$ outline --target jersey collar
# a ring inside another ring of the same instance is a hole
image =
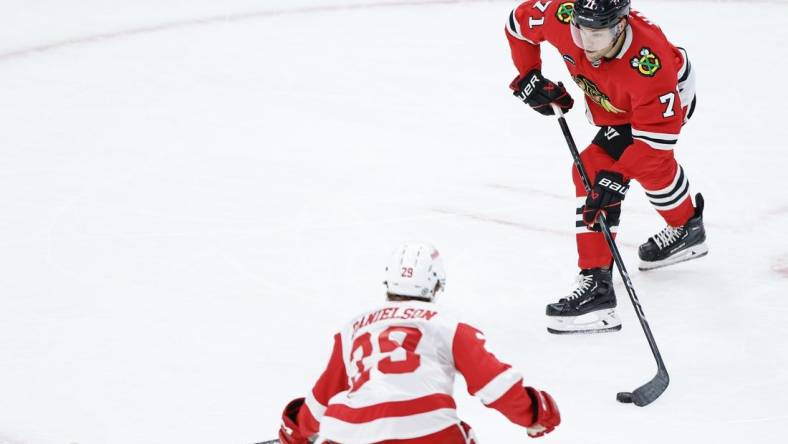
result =
[[[625,40],[619,52],[615,57],[617,59],[622,59],[630,47],[632,43],[633,37],[633,32],[630,24],[627,24],[625,31]]]

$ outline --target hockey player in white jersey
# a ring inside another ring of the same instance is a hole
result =
[[[408,243],[395,250],[386,269],[387,300],[384,305],[355,317],[334,335],[334,346],[326,369],[306,397],[293,400],[284,409],[279,435],[281,443],[305,444],[319,434],[319,442],[340,444],[470,444],[476,442],[470,426],[459,419],[453,394],[454,377],[458,372],[465,378],[469,393],[479,398],[486,406],[497,410],[514,423],[524,427],[529,436],[538,437],[550,432],[560,424],[560,414],[552,397],[545,392],[523,385],[523,377],[509,365],[501,362],[485,348],[485,338],[480,331],[453,318],[431,302],[445,289],[445,274],[442,260],[437,250],[429,244]]]

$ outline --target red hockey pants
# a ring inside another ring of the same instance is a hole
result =
[[[639,182],[644,189],[649,200],[669,226],[682,226],[694,215],[694,207],[690,197],[688,181],[681,166],[674,159],[672,151],[660,151],[651,156],[645,157],[630,165],[622,172],[626,180],[633,179]],[[611,266],[612,256],[603,234],[589,229],[582,221],[582,210],[586,197],[586,192],[577,169],[573,166],[572,171],[577,197],[576,222],[576,239],[579,258],[578,264],[581,269],[585,269]],[[617,162],[607,151],[600,146],[592,143],[581,154],[581,158],[593,184],[598,171],[609,169]],[[615,237],[616,227],[611,227],[611,231]]]

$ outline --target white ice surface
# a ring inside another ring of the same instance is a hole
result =
[[[382,299],[382,265],[390,249],[405,239],[434,241],[448,262],[448,291],[439,302],[487,332],[491,349],[526,374],[526,383],[551,391],[561,407],[564,423],[543,443],[777,443],[788,430],[788,233],[788,199],[783,181],[788,170],[785,72],[788,68],[787,2],[637,2],[638,7],[688,50],[698,74],[699,108],[676,149],[694,190],[705,193],[710,255],[701,260],[647,273],[636,272],[636,246],[663,225],[637,187],[627,197],[619,244],[673,379],[666,394],[646,409],[616,403],[615,392],[634,388],[654,375],[654,363],[623,287],[617,287],[624,327],[618,334],[560,338],[545,333],[544,306],[566,292],[575,274],[574,205],[569,155],[555,121],[535,114],[509,96],[507,86],[514,73],[502,28],[512,3],[505,1],[440,2],[429,6],[391,0],[386,7],[332,8],[374,1],[211,0],[105,1],[3,0],[0,13],[0,444],[246,444],[275,436],[282,405],[309,389],[325,364],[333,332],[352,315]],[[483,444],[525,442],[525,432],[466,394],[458,382],[460,415],[473,425]],[[572,84],[555,50],[544,50],[546,76]],[[576,109],[567,118],[582,146],[594,133]]]

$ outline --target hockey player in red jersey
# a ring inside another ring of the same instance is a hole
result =
[[[306,444],[319,433],[318,442],[349,444],[470,444],[476,442],[470,427],[458,418],[453,394],[454,377],[458,372],[465,378],[469,393],[479,398],[486,406],[497,410],[514,423],[525,427],[529,436],[538,437],[550,432],[560,423],[560,414],[551,396],[545,392],[524,385],[522,376],[487,350],[483,334],[472,326],[459,322],[432,302],[445,286],[445,275],[442,260],[435,248],[428,244],[408,243],[395,251],[386,269],[387,303],[355,317],[334,336],[334,346],[326,369],[306,397],[292,400],[284,410],[279,435],[281,443]]]
[[[511,85],[515,95],[543,115],[553,115],[552,103],[558,105],[565,112],[572,108],[573,100],[562,84],[549,81],[541,73],[540,43],[546,42],[558,49],[574,81],[585,94],[586,116],[592,124],[601,128],[592,142],[580,155],[590,177],[593,191],[587,195],[577,169],[572,170],[577,195],[576,236],[580,271],[576,288],[566,297],[546,307],[552,333],[594,332],[620,330],[621,324],[615,312],[616,302],[611,273],[612,255],[596,220],[603,211],[612,233],[616,233],[623,200],[631,179],[637,180],[645,190],[649,200],[668,225],[639,247],[640,269],[646,270],[700,257],[708,253],[702,217],[704,199],[698,193],[693,206],[686,171],[675,161],[673,151],[682,128],[695,109],[695,75],[685,50],[672,45],[659,28],[638,12],[630,10],[630,0],[528,0],[516,7],[509,16],[506,31],[514,63],[519,73]]]

